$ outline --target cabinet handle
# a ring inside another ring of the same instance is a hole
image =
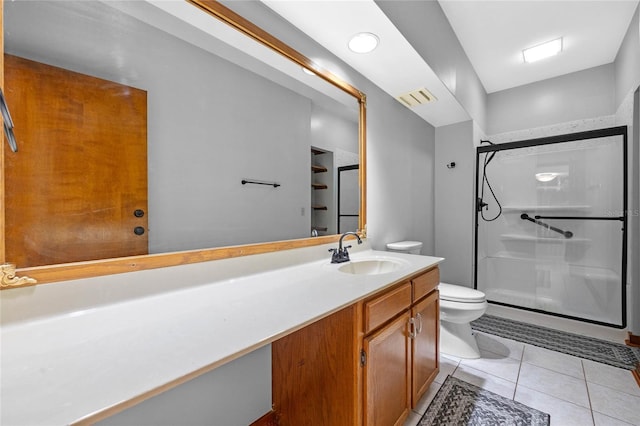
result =
[[[413,339],[416,337],[415,326],[415,318],[411,317],[409,320],[409,336],[412,340]]]
[[[422,332],[423,327],[423,323],[421,314],[419,313],[417,313],[416,316],[418,320],[418,324],[417,331],[418,334]]]

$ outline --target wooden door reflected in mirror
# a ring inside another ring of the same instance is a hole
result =
[[[147,254],[147,133],[147,94],[141,90],[10,55],[5,55],[5,92],[14,120],[20,124],[20,155],[6,155],[5,160],[5,195],[9,201],[6,205],[5,217],[6,225],[5,240],[6,250],[17,265],[36,266]]]

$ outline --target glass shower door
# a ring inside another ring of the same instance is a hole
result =
[[[626,201],[626,128],[614,128],[548,138],[481,147],[478,151],[478,211],[476,215],[476,288],[486,293],[490,302],[621,328],[626,325],[626,297],[625,290],[626,248],[625,219]]]

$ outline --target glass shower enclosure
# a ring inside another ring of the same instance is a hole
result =
[[[486,141],[476,149],[476,193],[474,286],[485,293],[489,302],[623,329],[626,325],[627,127],[615,127],[565,135],[498,144]]]

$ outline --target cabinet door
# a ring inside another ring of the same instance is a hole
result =
[[[361,322],[361,316],[357,314],[362,309],[361,305],[355,304],[311,324],[272,343],[272,368],[273,404],[279,418],[278,424],[282,426],[325,426],[351,426],[361,424],[359,409],[361,405],[357,384],[358,373],[360,369],[358,332]]]
[[[402,425],[410,410],[410,360],[411,354],[408,333],[409,311],[405,313],[379,331],[364,339],[364,349],[366,353],[366,364],[364,370],[364,401],[365,425],[369,426],[374,425],[381,426]]]
[[[412,317],[414,318],[416,326],[416,332],[415,337],[412,341],[412,408],[415,408],[422,395],[426,392],[438,373],[439,359],[439,293],[436,289],[424,299],[416,304],[412,309]]]

